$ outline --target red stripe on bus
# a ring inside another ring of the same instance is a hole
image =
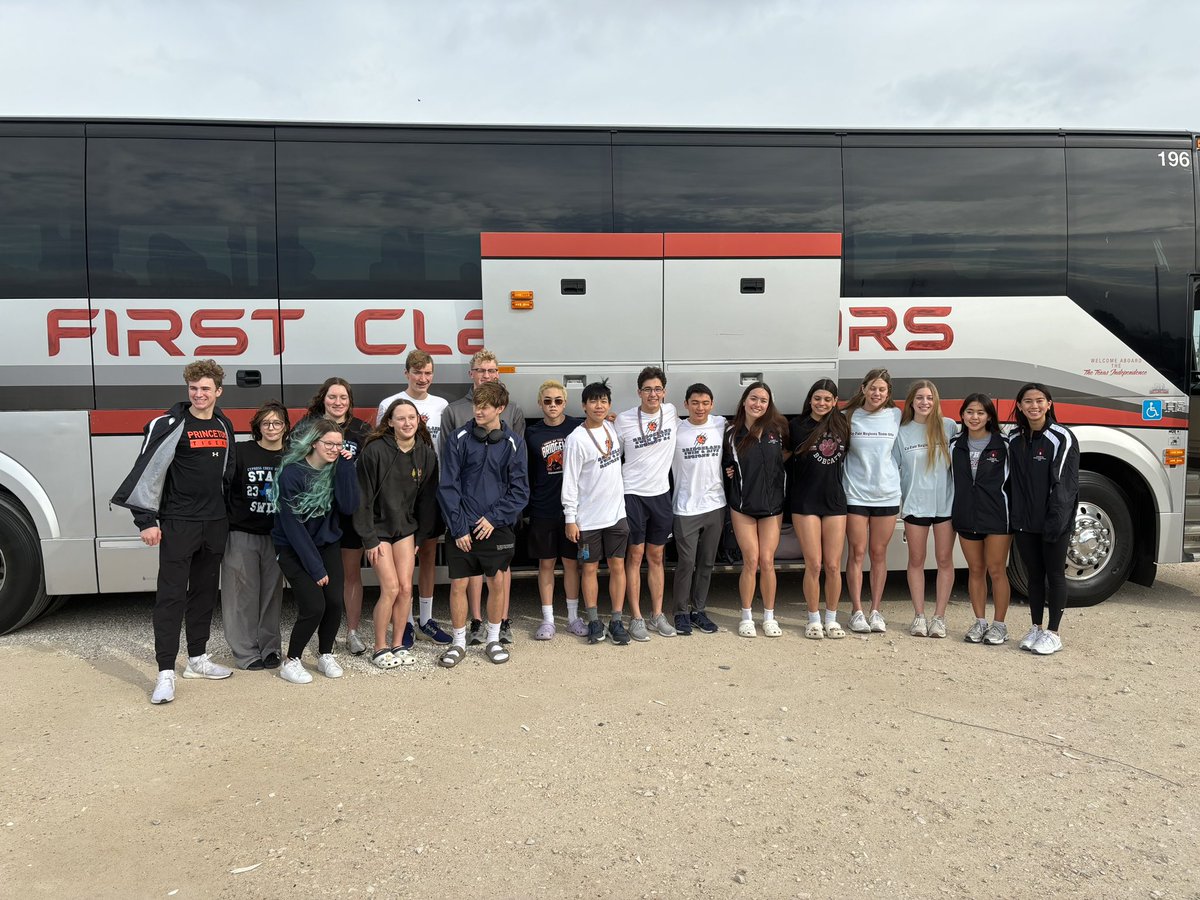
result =
[[[561,233],[480,233],[481,258],[622,258],[661,259],[663,255],[663,234]]]
[[[146,410],[97,410],[89,412],[90,424],[90,433],[94,436],[133,435],[141,435],[148,422],[162,414],[164,410]],[[250,421],[257,409],[253,408],[222,408],[222,412],[228,416],[239,434],[250,434]],[[355,408],[354,415],[373,426],[377,409],[376,407]],[[307,413],[307,408],[293,408],[288,410],[291,423],[294,427]]]
[[[840,258],[842,251],[842,235],[837,233],[691,233],[665,234],[665,257],[673,258]]]

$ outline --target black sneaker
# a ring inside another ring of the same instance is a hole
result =
[[[280,666],[281,660],[279,654],[273,653],[268,653],[263,659],[263,666],[267,669],[275,669]]]
[[[680,613],[674,616],[674,624],[677,634],[682,636],[691,635],[693,628],[691,620],[687,614]]]
[[[499,637],[499,642],[505,644],[509,644],[513,643],[513,638],[509,619],[503,619],[500,626]]]
[[[587,622],[587,639],[589,644],[596,644],[604,641],[606,637],[603,624],[599,620]]]
[[[716,633],[720,628],[711,620],[704,611],[695,611],[690,614],[691,624],[705,633],[709,634]]]
[[[473,646],[476,645],[483,645],[486,641],[486,629],[481,619],[471,619],[468,630],[468,644]]]
[[[628,632],[622,621],[615,619],[610,621],[608,628],[609,635],[614,645],[621,646],[627,645],[630,641],[630,637]]]

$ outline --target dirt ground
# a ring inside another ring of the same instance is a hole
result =
[[[782,639],[736,637],[736,582],[723,576],[715,586],[713,616],[726,630],[618,648],[563,636],[536,644],[534,584],[518,581],[514,603],[519,632],[510,664],[493,667],[477,651],[450,673],[432,667],[432,646],[420,643],[421,666],[384,673],[346,656],[346,677],[293,687],[268,672],[240,672],[224,683],[179,679],[176,702],[158,708],[147,703],[154,673],[148,597],[82,601],[0,642],[0,894],[9,897],[857,897],[1200,897],[1196,643],[1200,637],[1199,566],[1164,567],[1153,590],[1131,586],[1097,608],[1067,611],[1063,653],[1048,658],[961,642],[971,617],[961,584],[955,589],[946,641],[909,637],[910,608],[901,582],[888,585],[888,634],[817,643],[803,639],[799,576],[781,578]],[[1008,617],[1017,638],[1027,626],[1027,608],[1018,605]],[[211,650],[220,659],[219,617]]]

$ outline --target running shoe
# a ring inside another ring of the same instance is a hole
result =
[[[878,610],[874,610],[870,614],[867,620],[871,631],[877,633],[886,633],[887,627],[884,619]]]
[[[608,629],[608,633],[614,645],[621,646],[627,645],[630,640],[630,634],[620,619],[613,618],[610,622]]]
[[[587,634],[587,639],[589,644],[597,644],[604,641],[606,637],[604,625],[598,620],[586,622]]]
[[[993,622],[988,629],[982,639],[982,643],[990,645],[1000,645],[1004,643],[1008,640],[1008,634],[1006,624],[1002,622]]]
[[[1033,625],[1019,643],[1019,649],[1029,651],[1037,641],[1041,634],[1042,630],[1039,625]]]
[[[849,627],[852,632],[859,633],[871,633],[871,628],[863,612],[860,610],[853,613],[849,623]]]
[[[655,629],[660,636],[665,637],[671,637],[676,635],[676,630],[664,614],[660,613],[652,617],[647,623],[648,627]]]
[[[419,625],[419,630],[424,638],[438,645],[448,645],[452,643],[452,635],[444,631],[436,619],[430,618]]]
[[[347,647],[350,653],[355,656],[360,655],[366,651],[367,647],[358,634],[356,629],[347,631]]]
[[[158,675],[155,687],[151,697],[151,703],[157,705],[171,702],[174,698],[176,677],[174,670],[161,670]]]
[[[647,623],[643,618],[630,619],[628,630],[629,637],[638,642],[646,642],[650,640],[650,636],[647,627]]]
[[[1058,634],[1048,630],[1043,630],[1037,641],[1032,645],[1031,650],[1034,654],[1041,655],[1050,655],[1063,649],[1063,644]]]
[[[719,629],[718,625],[708,617],[706,611],[693,611],[690,616],[690,620],[693,626],[708,634],[716,633]]]
[[[920,637],[924,637],[928,636],[928,630],[927,621],[924,615],[917,615],[913,620],[910,629],[910,635]]]
[[[680,613],[674,616],[674,625],[676,633],[681,636],[688,636],[692,635],[693,625],[688,615]]]
[[[188,658],[188,662],[183,672],[184,678],[201,678],[213,680],[219,680],[229,678],[232,674],[232,670],[213,662],[207,653],[197,656]]]
[[[934,616],[930,623],[928,636],[932,638],[946,638],[946,627],[945,618],[940,616]]]
[[[984,636],[990,627],[987,622],[976,619],[964,637],[964,641],[972,643],[981,643]]]

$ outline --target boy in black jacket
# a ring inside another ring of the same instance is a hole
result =
[[[186,678],[224,679],[232,675],[231,670],[212,661],[206,651],[218,589],[219,570],[229,528],[224,498],[235,469],[233,425],[215,404],[222,392],[224,370],[212,358],[191,363],[183,371],[189,402],[178,403],[146,425],[144,442],[133,468],[112,499],[112,503],[130,509],[145,545],[160,548],[156,599],[153,613],[156,659],[159,671],[151,702],[158,705],[174,699],[176,657],[179,651],[180,624],[186,620],[188,662],[183,673]]]

